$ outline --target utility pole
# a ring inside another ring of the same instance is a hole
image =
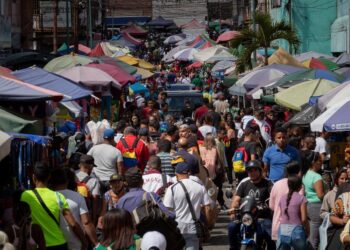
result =
[[[252,9],[251,13],[252,17],[253,29],[254,32],[256,32],[255,15],[255,11],[256,7],[255,4],[255,0],[252,0]],[[253,54],[254,62],[256,63],[257,61],[256,49]]]
[[[289,24],[293,29],[292,18],[292,0],[289,0],[288,4],[289,6]],[[292,47],[290,43],[289,46],[289,53],[292,54],[293,50],[292,52]]]
[[[53,52],[56,53],[57,53],[57,23],[58,7],[58,0],[54,0],[54,7],[53,16],[54,14],[53,19]]]
[[[89,47],[91,48],[93,47],[92,32],[92,7],[91,0],[88,0],[88,14],[89,30]]]
[[[69,52],[69,44],[70,46],[69,37],[69,3],[68,1],[70,0],[66,0],[66,40],[67,48],[67,52]]]

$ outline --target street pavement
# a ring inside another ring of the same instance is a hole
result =
[[[225,250],[229,249],[228,235],[227,226],[230,220],[228,215],[220,214],[218,215],[217,221],[214,228],[211,232],[211,238],[209,242],[204,244],[203,247],[204,250]],[[226,188],[230,188],[229,187],[228,183],[224,183],[223,186],[224,196],[225,202],[227,207],[230,207],[231,203],[231,199],[227,199],[225,195]]]

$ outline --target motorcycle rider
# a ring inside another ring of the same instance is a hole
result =
[[[255,197],[257,204],[265,204],[269,197],[271,189],[273,184],[268,180],[264,178],[263,173],[262,165],[260,161],[256,160],[252,160],[247,163],[246,170],[248,174],[248,178],[243,179],[237,187],[236,192],[232,201],[231,207],[232,209],[239,208],[241,200],[247,196]],[[272,250],[276,247],[274,242],[272,241],[271,236],[272,221],[271,220],[271,212],[267,205],[262,209],[257,212],[257,218],[258,218],[256,226],[257,240],[257,246],[262,246],[261,242],[264,238],[267,244],[267,249]],[[235,250],[240,248],[240,244],[241,240],[240,235],[240,222],[234,221],[236,216],[234,211],[231,215],[232,221],[228,225],[228,234],[230,246],[230,250]]]

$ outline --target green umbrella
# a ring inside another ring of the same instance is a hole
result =
[[[265,96],[261,96],[261,100],[268,103],[275,103],[275,99],[274,95],[267,95]]]
[[[94,62],[93,58],[91,58],[86,56],[78,55],[73,53],[71,54],[70,54],[58,57],[52,60],[48,63],[45,65],[44,69],[50,72],[57,72],[64,69],[71,68],[77,65],[78,65],[82,66]]]
[[[8,132],[17,133],[23,133],[40,134],[42,131],[42,127],[39,121],[37,120],[27,120],[19,116],[24,116],[6,110],[2,108],[0,108],[0,117],[1,121],[0,126],[0,130]]]
[[[340,83],[344,81],[346,79],[341,75],[330,71],[318,69],[306,69],[304,70],[299,71],[289,74],[288,74],[283,77],[274,84],[264,87],[267,89],[272,89],[278,87],[283,88],[287,88],[299,83],[302,81],[310,80],[315,79],[320,79],[320,78],[329,80]]]
[[[101,61],[101,62],[113,65],[118,66],[124,70],[125,71],[132,75],[136,73],[137,71],[137,67],[133,66],[130,65],[122,61],[115,58],[114,58],[107,56],[101,56],[94,59]]]
[[[322,62],[328,69],[329,70],[334,70],[339,68],[339,66],[337,64],[330,60],[325,58],[318,58],[318,60]]]
[[[291,87],[287,89],[283,90],[275,95],[275,102],[280,105],[291,109],[300,111],[302,106],[308,103],[311,97],[318,97],[323,95],[335,87],[339,85],[339,83],[323,79],[316,79],[312,80],[306,81]]]
[[[222,84],[227,88],[228,88],[235,84],[238,79],[238,77],[234,74],[226,76],[225,76]]]

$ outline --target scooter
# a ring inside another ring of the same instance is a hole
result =
[[[258,246],[257,241],[257,224],[260,219],[257,218],[257,211],[264,209],[265,205],[261,204],[257,204],[256,199],[250,196],[246,196],[243,200],[239,208],[222,211],[224,213],[231,214],[234,210],[235,216],[235,222],[240,225],[240,231],[241,245],[240,250],[252,250],[265,249],[266,245],[263,242],[262,246]]]

